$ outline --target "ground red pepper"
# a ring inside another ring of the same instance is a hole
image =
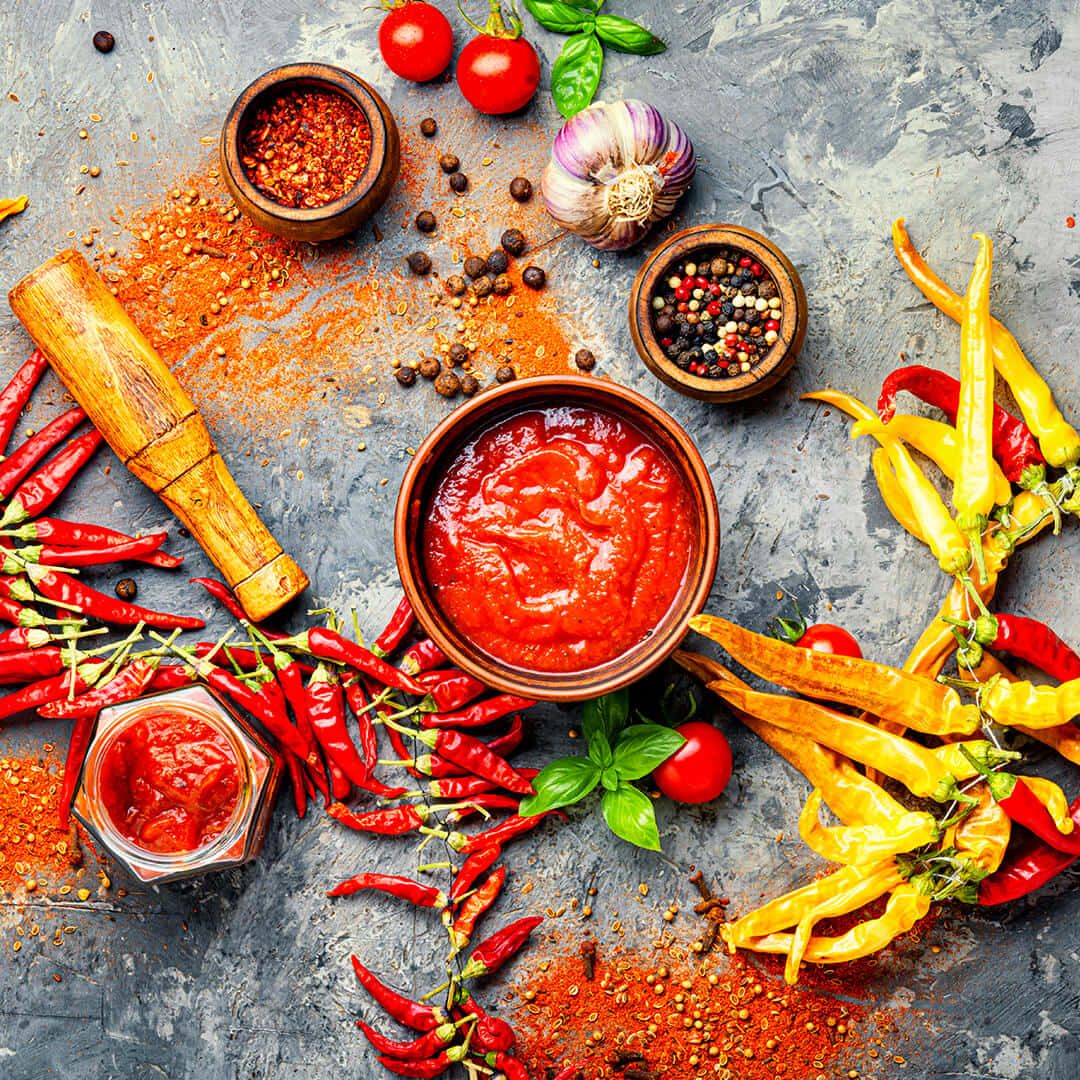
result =
[[[285,206],[310,209],[322,207],[344,196],[357,184],[369,160],[371,151],[371,131],[365,116],[355,103],[338,93],[306,89],[283,92],[258,110],[242,139],[241,162],[249,179],[267,197]]]

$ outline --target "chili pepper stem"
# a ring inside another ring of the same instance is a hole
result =
[[[454,869],[454,864],[448,861],[444,861],[421,865],[417,867],[417,872],[427,872],[442,869]]]
[[[964,586],[972,600],[981,614],[985,616],[991,616],[989,611],[970,578],[965,575],[962,579]]]

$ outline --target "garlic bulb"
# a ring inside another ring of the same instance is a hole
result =
[[[549,212],[558,224],[602,250],[622,250],[639,241],[653,224],[671,215],[677,200],[691,182],[697,164],[692,145],[682,130],[649,104],[635,99],[610,103],[596,103],[571,118],[555,138],[550,161],[542,177],[541,192]]]

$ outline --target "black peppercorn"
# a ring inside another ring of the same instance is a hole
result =
[[[500,274],[495,279],[493,286],[493,290],[497,295],[502,296],[508,295],[512,291],[513,285],[511,280],[507,274]]]
[[[407,262],[411,270],[416,274],[420,276],[425,276],[430,273],[432,266],[431,261],[427,254],[420,252],[413,252],[407,256]]]
[[[464,266],[465,273],[474,280],[484,274],[486,269],[484,260],[474,256],[470,256],[465,259]]]
[[[470,184],[464,173],[456,172],[450,176],[449,183],[450,188],[455,192],[460,194],[465,192]]]
[[[502,248],[511,255],[520,255],[525,250],[526,242],[523,233],[517,229],[507,229],[502,235],[500,243]]]
[[[454,274],[446,279],[445,284],[448,291],[452,296],[459,297],[464,295],[468,286],[462,276]]]
[[[421,133],[426,137],[431,138],[437,133],[437,124],[434,118],[428,117],[422,120],[419,125]]]
[[[546,274],[544,270],[535,266],[529,266],[525,270],[522,276],[523,283],[527,286],[535,290],[541,289],[546,284]]]
[[[461,342],[455,342],[449,346],[448,355],[448,360],[451,366],[458,366],[464,363],[469,357],[469,350]]]
[[[473,288],[476,296],[481,299],[487,297],[493,291],[493,283],[491,278],[487,275],[483,275],[474,281]]]
[[[96,50],[104,54],[111,52],[115,44],[115,40],[113,35],[106,31],[98,31],[93,36],[93,44]]]
[[[118,598],[128,601],[134,599],[137,593],[137,586],[135,581],[130,578],[124,578],[117,582],[114,590]]]
[[[185,527],[180,527],[177,531],[180,536],[186,538],[190,537],[191,535],[190,531]]]
[[[407,364],[399,367],[395,372],[395,377],[400,385],[405,386],[410,386],[415,383],[417,376],[416,369]]]
[[[419,374],[426,379],[435,379],[439,374],[441,370],[441,366],[438,360],[433,357],[425,357],[420,361],[419,368]]]
[[[486,266],[487,272],[493,276],[505,273],[509,267],[509,258],[505,251],[500,250],[496,250],[488,254],[486,261]]]
[[[481,389],[481,385],[476,377],[470,374],[465,374],[460,381],[460,387],[462,394],[466,397],[472,397]]]
[[[528,201],[531,197],[533,193],[533,188],[531,183],[528,179],[518,176],[511,181],[509,188],[510,195],[517,201],[523,203]]]
[[[574,358],[575,363],[578,368],[583,371],[590,371],[596,366],[596,358],[593,352],[588,349],[583,348],[576,351]]]
[[[415,217],[415,224],[418,230],[424,233],[430,233],[434,231],[438,225],[434,214],[429,211],[422,211]]]
[[[495,375],[496,381],[501,384],[507,383],[516,379],[516,373],[513,367],[508,364],[503,364],[497,368]]]
[[[457,375],[451,371],[444,371],[435,379],[434,388],[437,393],[446,398],[453,398],[460,391],[460,381]]]
[[[457,156],[449,153],[443,153],[439,159],[439,165],[443,172],[448,174],[456,172],[460,167],[460,161]]]

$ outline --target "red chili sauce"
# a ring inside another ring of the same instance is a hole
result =
[[[691,496],[679,471],[663,451],[630,422],[598,409],[574,406],[532,410],[504,419],[466,445],[437,485],[422,535],[427,578],[444,613],[469,640],[496,658],[523,669],[547,672],[580,672],[617,658],[648,637],[671,608],[685,577],[696,533]]]
[[[185,710],[165,707],[136,721],[119,735],[105,753],[100,775],[100,789],[105,809],[117,830],[135,845],[156,853],[190,852],[200,848],[222,833],[234,814],[241,788],[241,770],[235,751],[225,734]]]

